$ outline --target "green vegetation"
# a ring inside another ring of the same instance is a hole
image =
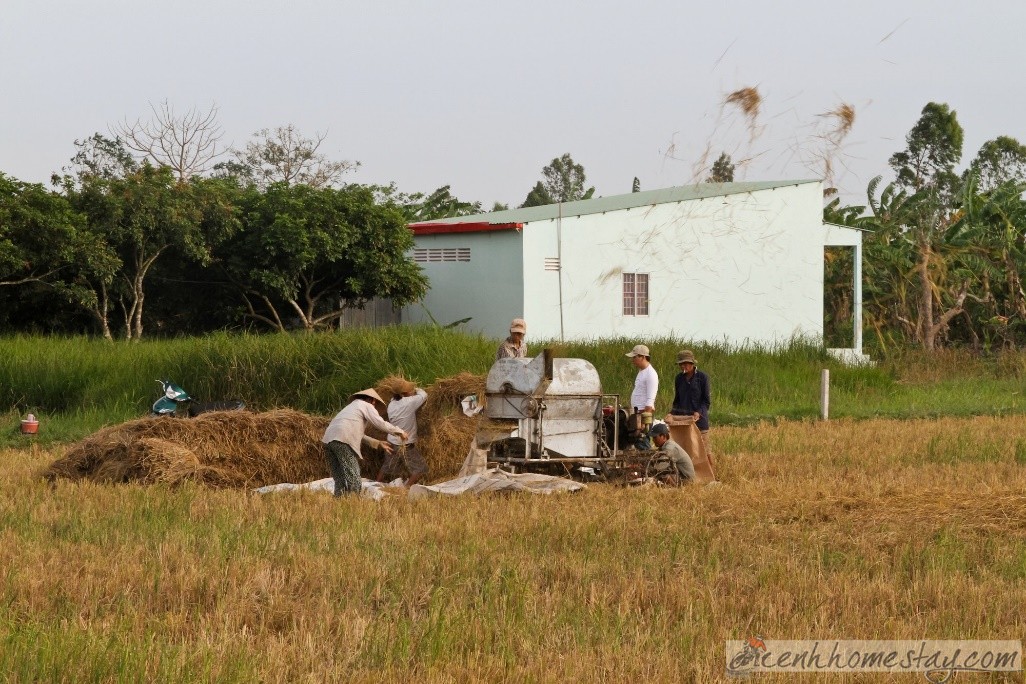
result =
[[[24,444],[26,439],[17,434],[18,418],[31,411],[44,420],[39,442],[76,440],[102,426],[144,415],[158,394],[157,378],[171,378],[199,401],[238,398],[257,411],[282,406],[324,415],[337,411],[349,394],[397,372],[427,383],[465,371],[485,375],[492,363],[496,340],[433,327],[398,326],[320,334],[218,334],[198,338],[117,343],[87,338],[16,337],[0,339],[0,409],[3,420],[0,443]],[[955,350],[935,353],[911,352],[886,359],[875,366],[847,367],[829,358],[821,348],[797,342],[774,350],[694,345],[700,366],[713,379],[713,424],[746,424],[762,420],[813,418],[819,415],[820,369],[831,369],[831,417],[916,417],[1026,413],[1026,400],[1022,392],[1026,355],[1010,352],[986,358]],[[637,342],[631,338],[578,343],[530,342],[531,355],[549,345],[558,356],[586,358],[597,367],[605,391],[628,396],[636,371],[623,354]],[[667,410],[672,401],[675,354],[689,343],[665,338],[649,342],[661,381],[658,410]]]

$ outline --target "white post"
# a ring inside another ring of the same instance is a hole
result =
[[[862,234],[859,233],[854,252],[854,292],[853,315],[854,338],[853,342],[856,356],[858,360],[861,361],[863,338],[863,318],[862,314],[863,300],[862,273]]]
[[[821,417],[824,421],[829,419],[829,369],[822,369],[821,378]]]

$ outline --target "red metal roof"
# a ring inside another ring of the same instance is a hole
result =
[[[523,223],[491,223],[484,221],[471,221],[454,223],[430,222],[411,223],[408,227],[417,235],[443,234],[450,233],[479,232],[506,230],[519,230],[523,229]]]

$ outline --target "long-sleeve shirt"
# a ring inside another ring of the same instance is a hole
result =
[[[709,429],[708,413],[711,405],[710,382],[707,374],[697,369],[690,379],[682,372],[675,377],[675,394],[670,414],[679,415],[693,415],[696,411],[701,415],[696,426],[703,431]]]
[[[387,410],[389,421],[407,433],[407,444],[414,444],[417,439],[417,427],[416,412],[426,401],[428,397],[427,393],[421,388],[416,388],[414,396],[395,398],[389,404]],[[398,445],[400,443],[398,438],[392,435],[388,435],[387,439],[390,443]]]
[[[402,429],[383,419],[373,405],[361,399],[357,398],[340,411],[329,424],[322,438],[322,442],[340,441],[350,446],[356,454],[360,454],[360,445],[366,429],[367,423],[389,434],[398,434]]]
[[[638,372],[631,398],[631,407],[641,410],[648,406],[654,407],[656,398],[658,391],[658,376],[653,366],[650,365]]]
[[[496,354],[496,360],[504,358],[526,358],[527,344],[522,339],[519,347],[513,340],[511,335],[498,347]]]
[[[692,459],[682,447],[671,439],[669,439],[658,449],[667,454],[674,464],[680,476],[685,479],[693,481],[695,478],[695,471]]]

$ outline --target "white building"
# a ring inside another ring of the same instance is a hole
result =
[[[403,309],[402,321],[446,324],[469,318],[465,327],[498,338],[505,337],[511,318],[525,317],[531,339],[587,339],[616,336],[640,339],[669,336],[716,342],[770,344],[795,337],[823,338],[824,246],[852,246],[856,263],[856,317],[861,308],[861,233],[847,228],[822,223],[823,187],[817,180],[694,185],[411,224],[416,244],[414,256],[430,280],[430,290],[422,302]],[[850,352],[861,356],[861,336],[857,334]]]

